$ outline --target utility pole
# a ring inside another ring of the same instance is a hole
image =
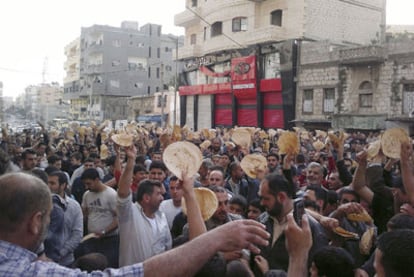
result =
[[[178,41],[179,37],[177,35],[176,40],[176,51],[175,68],[174,87],[174,112],[173,117],[174,127],[177,123],[177,93],[178,85],[177,87],[178,79]]]

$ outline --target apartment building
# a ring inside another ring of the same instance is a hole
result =
[[[183,84],[180,88],[181,124],[197,129],[219,126],[255,126],[267,128],[285,128],[293,125],[296,118],[296,89],[298,62],[301,47],[306,47],[304,42],[311,41],[329,40],[335,45],[355,46],[384,41],[385,27],[385,0],[253,0],[185,0],[186,9],[175,16],[175,24],[185,28],[185,45],[179,49],[178,58],[185,63],[182,75]]]
[[[133,96],[150,95],[163,90],[174,84],[176,73],[176,66],[172,58],[177,46],[182,44],[179,37],[170,34],[166,35],[161,33],[161,26],[156,24],[147,24],[139,28],[137,22],[123,21],[120,27],[97,25],[82,28],[80,38],[67,45],[65,51],[67,59],[65,66],[67,74],[64,84],[64,98],[70,100],[72,120],[90,120],[101,121],[106,119],[115,120],[128,119],[128,99]]]

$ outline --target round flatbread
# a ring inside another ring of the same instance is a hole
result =
[[[111,136],[111,138],[113,141],[115,143],[120,146],[127,147],[131,146],[133,143],[133,136],[125,133],[121,133],[119,134],[115,134]]]
[[[206,221],[214,214],[217,209],[218,205],[218,202],[217,198],[215,194],[212,190],[205,188],[200,187],[198,188],[194,188],[195,195],[204,221]],[[182,209],[184,214],[187,214],[187,210],[185,200],[183,196],[182,201]]]
[[[369,227],[364,233],[362,236],[360,241],[359,244],[360,253],[364,255],[368,255],[371,253],[371,249],[373,245],[376,231],[375,227]]]
[[[355,233],[348,231],[341,227],[337,227],[332,230],[336,233],[336,234],[344,238],[351,239],[359,239],[359,235],[356,233]]]
[[[300,150],[300,146],[298,137],[296,133],[294,132],[288,131],[284,131],[280,136],[277,142],[277,144],[279,148],[279,154],[289,154],[296,155],[298,154]]]
[[[381,140],[377,140],[375,141],[370,143],[366,151],[367,153],[368,158],[373,158],[378,155],[379,152],[381,148]]]
[[[105,145],[107,144],[102,144],[100,147],[100,158],[103,160],[108,158],[109,156],[109,151],[107,146]]]
[[[325,145],[322,141],[318,140],[314,142],[313,145],[313,146],[316,151],[321,151],[324,147],[325,149]]]
[[[184,141],[180,141],[169,144],[165,149],[163,155],[163,160],[167,168],[182,181],[182,173],[186,171],[189,177],[195,175],[198,171],[201,165],[203,157],[201,152],[199,148],[194,144],[190,142]]]
[[[251,135],[249,131],[243,128],[237,128],[239,129],[235,129],[232,134],[231,139],[235,144],[240,146],[242,147],[246,147],[246,148],[250,147],[251,143]]]
[[[211,146],[211,142],[210,140],[206,140],[204,141],[200,144],[200,148],[203,150],[204,150],[210,147]]]
[[[254,179],[257,178],[258,173],[263,172],[266,170],[267,166],[267,162],[266,158],[262,155],[258,154],[249,154],[244,157],[240,163],[240,165],[245,174]]]
[[[366,212],[362,212],[364,213],[349,213],[347,216],[348,219],[352,221],[361,222],[371,223],[373,220],[370,215]]]
[[[407,132],[404,129],[400,128],[392,128],[387,130],[382,134],[381,139],[381,148],[384,154],[385,155],[390,158],[398,159],[400,158],[401,150],[401,144],[404,142],[410,143],[410,139]]]

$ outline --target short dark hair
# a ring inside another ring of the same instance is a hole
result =
[[[50,165],[62,160],[62,157],[61,157],[57,155],[52,155],[50,156],[49,156],[47,160],[48,160],[48,164],[50,164]]]
[[[406,229],[410,229],[414,230],[414,217],[410,215],[401,213],[398,213],[391,217],[387,223],[387,228],[390,230]]]
[[[354,190],[346,188],[342,188],[344,189],[341,189],[338,196],[339,200],[339,202],[344,194],[349,194],[353,195],[356,199],[358,203],[360,202],[360,198],[358,194]]]
[[[59,185],[66,184],[68,183],[68,179],[64,172],[60,171],[55,171],[51,172],[48,176],[53,176],[58,177],[58,179]]]
[[[167,168],[164,163],[165,162],[159,161],[152,161],[149,168],[150,172],[153,169],[160,169],[165,172],[167,172]]]
[[[313,257],[313,261],[315,265],[318,270],[318,276],[335,277],[350,277],[354,276],[355,262],[351,254],[344,249],[340,247],[330,246],[324,246],[316,251]]]
[[[284,177],[276,173],[272,173],[265,176],[265,179],[268,183],[269,190],[271,194],[275,196],[280,192],[285,192],[289,198],[293,198],[295,194],[295,190],[293,185],[288,182]]]
[[[403,277],[414,276],[414,231],[407,229],[401,229],[383,233],[378,239],[377,247],[382,253],[382,257],[381,262],[385,272],[386,276]]]
[[[27,158],[25,157],[28,155],[37,155],[36,151],[31,148],[27,148],[29,149],[25,149],[22,153],[21,157],[23,160]]]
[[[83,172],[81,176],[81,180],[91,180],[100,179],[99,173],[98,172],[96,168],[88,168]]]
[[[136,164],[133,169],[133,174],[136,174],[138,172],[147,172],[146,167],[140,164]]]
[[[75,159],[79,161],[82,161],[83,157],[83,155],[79,152],[75,152],[71,154],[70,157],[71,158]]]
[[[260,199],[258,198],[254,198],[256,199],[252,199],[249,203],[248,205],[250,206],[250,205],[259,209],[260,209],[261,212],[264,212],[265,211],[265,207],[260,204]]]
[[[154,190],[154,186],[160,187],[160,189],[162,185],[158,180],[154,180],[146,179],[142,181],[141,181],[138,188],[137,193],[137,201],[140,202],[143,200],[143,197],[145,194],[150,195],[152,194]]]
[[[57,167],[50,165],[48,166],[44,169],[44,170],[47,175],[50,175],[52,172],[59,171],[59,169]]]
[[[266,158],[271,157],[271,156],[274,157],[279,161],[280,161],[280,157],[277,153],[271,152],[268,154],[267,154]]]
[[[229,204],[235,204],[241,206],[243,209],[244,212],[247,209],[248,205],[247,201],[245,197],[241,195],[235,195],[231,197],[229,201]]]

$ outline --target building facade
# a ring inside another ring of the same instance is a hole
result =
[[[180,91],[181,103],[181,125],[185,124],[192,128],[197,129],[219,126],[231,126],[238,125],[271,128],[289,127],[295,118],[297,69],[298,55],[301,45],[308,41],[330,40],[336,45],[361,45],[384,40],[385,20],[385,0],[356,1],[332,0],[321,1],[311,0],[263,0],[259,1],[237,0],[212,0],[206,1],[186,0],[186,10],[175,16],[175,24],[185,28],[185,45],[179,49],[178,57],[185,65],[182,74]]]
[[[116,27],[96,25],[86,28],[82,28],[80,39],[68,45],[65,50],[67,58],[67,78],[64,85],[64,95],[71,103],[71,112],[73,120],[90,120],[101,121],[106,119],[117,120],[126,119],[128,115],[128,97],[150,95],[163,90],[175,82],[176,66],[172,58],[174,50],[181,44],[179,37],[161,34],[161,25],[147,24],[138,29],[138,22],[122,22],[121,27]]]
[[[395,126],[406,128],[410,133],[414,133],[413,125],[414,119],[414,59],[413,40],[409,39],[405,41],[395,41],[391,40],[384,44],[355,47],[336,47],[326,41],[309,43],[301,49],[299,70],[297,75],[298,83],[295,125],[314,128],[330,129],[378,130]]]
[[[41,84],[37,85],[33,85],[26,87],[25,92],[23,97],[24,101],[23,107],[26,112],[26,118],[34,121],[39,121],[46,125],[54,119],[57,118],[67,118],[69,111],[69,106],[63,100],[63,89],[56,81],[51,83]]]

